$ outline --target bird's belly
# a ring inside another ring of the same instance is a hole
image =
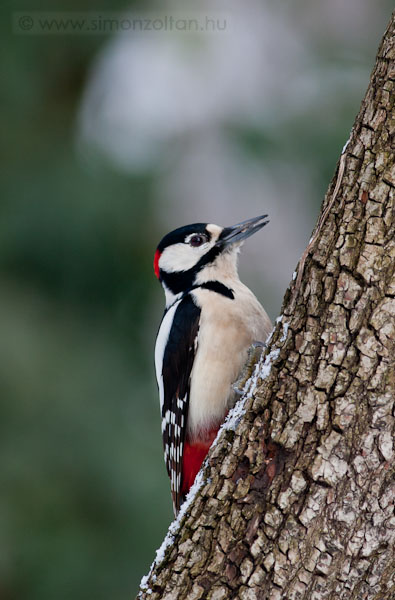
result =
[[[200,438],[204,437],[205,433],[223,421],[229,407],[229,402],[232,395],[231,385],[236,379],[246,359],[247,349],[239,349],[237,359],[237,366],[228,352],[223,348],[217,346],[217,350],[205,354],[204,358],[199,361],[199,352],[196,357],[191,378],[190,400],[188,418],[188,432],[192,439],[196,437]]]
[[[256,328],[256,318],[252,319],[246,318],[245,312],[239,310],[238,304],[230,299],[218,297],[216,304],[211,298],[209,310],[202,307],[198,340],[198,347],[191,375],[190,400],[188,418],[188,438],[193,439],[201,439],[206,432],[221,424],[230,406],[234,400],[232,385],[238,377],[245,363],[249,346],[260,337],[260,333]]]

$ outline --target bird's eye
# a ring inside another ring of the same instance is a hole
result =
[[[203,244],[206,240],[205,236],[201,235],[193,235],[189,241],[189,242],[192,247],[197,247]]]

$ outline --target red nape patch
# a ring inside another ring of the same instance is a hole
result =
[[[187,494],[194,482],[196,476],[207,454],[209,449],[217,434],[218,428],[209,431],[203,442],[196,442],[190,443],[186,441],[184,446],[183,461],[181,494],[183,495]]]
[[[154,262],[153,262],[155,274],[158,279],[160,278],[159,260],[161,255],[161,252],[158,250],[156,250],[154,257]]]

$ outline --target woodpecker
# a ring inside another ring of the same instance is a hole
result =
[[[174,512],[177,514],[228,411],[237,399],[233,384],[239,377],[247,358],[248,349],[257,340],[264,341],[272,329],[271,321],[256,297],[238,278],[237,261],[240,248],[245,239],[269,223],[266,214],[229,227],[223,227],[213,224],[197,223],[181,227],[169,233],[160,242],[154,255],[154,271],[164,290],[166,301],[165,311],[158,332],[155,349],[155,367],[160,399],[164,456],[170,480]]]

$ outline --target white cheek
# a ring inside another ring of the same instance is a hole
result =
[[[159,264],[160,269],[168,273],[175,272],[186,271],[194,267],[201,257],[208,251],[210,244],[206,243],[199,247],[195,248],[183,243],[179,243],[168,247],[162,253],[160,257]]]

